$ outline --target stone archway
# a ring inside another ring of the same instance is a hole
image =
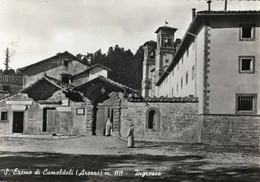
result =
[[[105,127],[104,119],[107,120],[107,116],[103,116],[102,117],[102,112],[104,112],[103,114],[108,114],[104,111],[104,107],[102,107],[102,102],[105,100],[99,100],[98,102],[94,102],[92,112],[93,110],[92,119],[93,117],[91,124],[92,135],[96,135],[97,134],[96,131],[97,131],[99,135],[102,129],[103,131],[104,125]],[[116,136],[121,136],[120,133],[120,127],[121,109],[121,100],[118,92],[112,92],[108,94],[107,95],[112,102],[112,108],[111,108],[113,111],[113,126],[112,124],[113,130],[113,135]],[[101,122],[103,123],[98,123]]]

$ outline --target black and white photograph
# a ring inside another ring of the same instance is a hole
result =
[[[150,182],[208,182],[213,181],[230,182],[260,182],[260,0],[0,0],[0,182],[131,182],[145,181]]]

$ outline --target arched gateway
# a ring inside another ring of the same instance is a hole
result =
[[[123,96],[126,94],[137,92],[136,91],[122,84],[116,82],[104,77],[100,76],[79,86],[73,89],[74,91],[78,91],[82,93],[87,98],[91,101],[92,106],[92,116],[91,127],[92,135],[103,135],[104,130],[105,128],[105,124],[108,118],[110,118],[112,122],[113,126],[113,136],[120,136],[120,116],[121,102],[120,95]]]

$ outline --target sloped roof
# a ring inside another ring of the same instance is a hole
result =
[[[166,26],[162,26],[160,27],[154,32],[157,33],[161,30],[165,30],[174,32],[178,29],[172,27]]]
[[[155,44],[153,45],[157,44],[157,42],[152,40],[146,42],[142,45],[145,46],[148,44]]]
[[[148,98],[138,97],[131,97],[127,99],[130,102],[161,102],[170,103],[187,102],[198,102],[198,97],[176,97],[170,98],[164,97],[156,98],[152,98],[146,97]]]
[[[80,88],[90,85],[94,84],[93,83],[98,81],[99,80],[107,83],[119,88],[123,90],[125,90],[129,92],[134,92],[136,93],[137,91],[120,83],[114,81],[108,78],[106,78],[102,76],[98,76],[98,77],[91,80],[78,86],[78,87],[73,88],[73,90],[80,90]]]
[[[21,91],[23,93],[27,93],[29,97],[38,102],[40,100],[45,100],[49,98],[53,95],[53,93],[57,92],[58,90],[62,90],[64,94],[65,93],[67,93],[71,90],[70,89],[74,88],[74,86],[69,84],[64,83],[61,81],[46,75],[40,79],[35,82],[26,88]]]
[[[112,70],[109,68],[103,65],[99,64],[96,64],[94,65],[79,73],[70,77],[71,78],[73,79],[74,78],[88,72],[94,68],[96,67],[100,67],[106,70],[111,72]]]
[[[26,88],[21,91],[21,92],[26,93],[26,91],[32,88],[39,83],[44,80],[48,82],[58,88],[62,90],[65,90],[74,88],[75,86],[68,84],[65,83],[52,77],[46,75],[44,76],[40,79],[30,85]]]
[[[66,51],[62,53],[57,53],[57,54],[53,56],[43,60],[27,66],[17,69],[22,73],[28,68],[30,68],[44,62],[54,58],[58,57],[63,54],[69,55],[70,56],[76,60],[82,63],[83,64],[88,66],[87,64],[74,55],[67,51]]]

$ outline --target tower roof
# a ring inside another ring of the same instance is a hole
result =
[[[160,27],[154,32],[157,33],[161,30],[164,30],[169,31],[173,33],[178,29],[172,27],[166,26],[162,26]]]
[[[146,42],[142,45],[145,46],[148,44],[157,44],[157,42],[152,40]]]

